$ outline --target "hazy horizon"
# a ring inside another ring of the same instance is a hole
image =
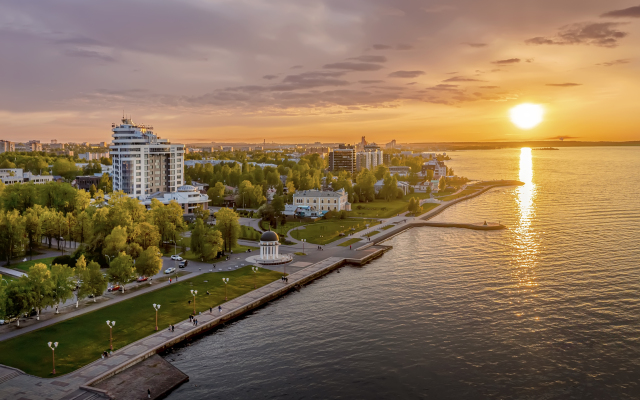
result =
[[[150,2],[146,0],[113,1],[100,3],[71,0],[17,2],[0,0],[0,48],[2,52],[0,131],[4,140],[110,141],[110,124],[120,120],[123,111],[137,122],[155,126],[156,133],[177,142],[250,142],[342,142],[357,141],[363,135],[374,142],[460,142],[538,140],[563,136],[582,141],[631,141],[639,139],[640,116],[635,108],[639,86],[637,54],[640,46],[640,6],[637,0],[587,0],[519,2],[455,0],[451,1],[385,0],[362,1],[312,0],[247,1],[201,0]],[[540,104],[546,112],[542,123],[529,131],[517,128],[509,120],[509,109],[524,102]]]

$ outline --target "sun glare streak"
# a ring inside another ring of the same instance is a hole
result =
[[[535,232],[531,226],[536,210],[535,206],[536,186],[533,181],[534,175],[532,153],[530,148],[522,148],[520,156],[519,173],[519,180],[523,182],[523,186],[518,187],[516,191],[519,216],[517,225],[514,230],[515,232],[514,244],[515,248],[513,264],[514,266],[513,275],[517,282],[516,284],[520,291],[528,291],[533,287],[537,286],[535,278],[535,267],[537,263],[537,248],[538,246]]]

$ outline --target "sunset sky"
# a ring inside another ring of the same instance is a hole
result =
[[[385,0],[0,0],[0,140],[110,141],[110,123],[118,121],[124,111],[137,122],[153,125],[157,134],[177,142],[300,142],[358,141],[362,135],[375,142],[477,141],[545,139],[563,136],[586,140],[640,141],[640,5],[638,0],[449,0],[445,1]],[[545,110],[544,122],[530,130],[519,129],[509,121],[509,109],[523,102],[542,104]]]

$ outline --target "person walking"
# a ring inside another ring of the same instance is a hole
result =
[[[174,332],[175,327],[174,326],[172,323],[171,327],[171,331]]]
[[[221,313],[222,309],[222,306],[221,308],[220,304],[218,308],[220,313]]]
[[[150,389],[148,389],[147,394],[148,394],[148,398],[151,398],[151,394]]]
[[[350,245],[350,251],[352,249],[352,245]]]
[[[212,307],[210,307],[210,314],[212,314]]]

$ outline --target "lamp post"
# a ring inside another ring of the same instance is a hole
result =
[[[197,290],[192,290],[190,291],[193,297],[193,301],[194,311],[193,313],[195,316],[196,312],[196,306],[195,304],[196,300]]]
[[[225,285],[225,301],[227,301],[228,300],[227,295],[227,285],[229,281],[229,278],[222,278],[222,280]]]
[[[113,350],[112,339],[112,330],[115,325],[116,322],[114,321],[108,321],[110,320],[106,321],[106,322],[110,329],[110,349]]]
[[[254,266],[253,265],[252,270],[254,273],[254,289],[258,288],[257,287],[257,273],[259,268]]]
[[[161,306],[159,305],[161,304],[153,304],[153,308],[155,309],[156,313],[156,324],[155,329],[157,332],[158,328],[158,312]]]
[[[52,343],[53,342],[48,342],[48,345],[49,347],[52,351],[52,355],[53,369],[52,374],[56,375],[55,366],[55,349],[57,348],[58,344],[58,342]]]
[[[303,248],[303,254],[304,252],[304,244],[306,241],[306,239],[302,239],[301,242],[302,240]]]

